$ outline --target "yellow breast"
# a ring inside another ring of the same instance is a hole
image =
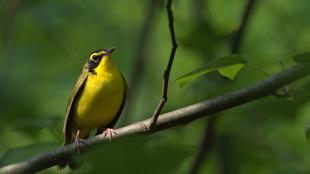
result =
[[[81,131],[82,130],[86,134],[90,132],[91,130],[99,127],[103,127],[107,124],[113,120],[119,110],[122,103],[125,87],[123,79],[120,73],[117,68],[113,65],[109,65],[109,68],[103,69],[102,65],[97,68],[96,74],[90,73],[87,80],[83,90],[80,96],[77,101],[74,111],[73,119]]]

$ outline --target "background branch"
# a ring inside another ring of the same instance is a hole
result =
[[[271,95],[278,89],[310,74],[310,63],[305,64],[298,64],[284,72],[273,75],[266,79],[248,87],[231,93],[185,107],[160,115],[154,129],[150,130],[147,127],[152,118],[147,119],[121,128],[115,130],[116,133],[115,138],[138,134],[148,134],[179,125],[188,123],[196,119],[216,113],[235,107],[266,96]],[[13,173],[34,173],[61,163],[66,157],[74,152],[74,145],[73,144],[59,148],[54,151],[38,155],[28,160],[8,165],[4,167],[0,168],[0,173],[12,174]],[[102,140],[107,140],[103,135],[99,135],[88,139],[80,146],[82,154],[89,146],[104,142]]]
[[[209,153],[213,147],[215,143],[216,139],[216,123],[217,117],[212,117],[208,120],[207,121],[206,126],[203,138],[199,147],[199,149],[193,161],[190,171],[191,174],[196,174],[199,170],[201,165],[205,158],[205,155]],[[231,53],[234,53],[239,54],[240,50],[246,30],[248,26],[248,22],[250,18],[253,13],[255,5],[257,1],[258,0],[248,0],[247,3],[244,8],[240,24],[230,44],[230,49]],[[221,167],[223,172],[221,173],[224,173],[231,172],[230,167],[226,165],[229,163],[226,161],[230,159],[222,159],[224,160],[219,160],[221,161],[226,160]],[[225,148],[225,146],[221,146],[218,148]],[[222,149],[218,151],[221,151],[225,149]],[[226,155],[230,155],[228,154],[223,154]],[[228,138],[227,141],[229,141]]]
[[[209,119],[205,121],[207,121],[205,128],[204,134],[198,150],[194,159],[190,170],[190,174],[194,174],[198,173],[203,161],[209,156],[205,156],[208,155],[209,155],[214,144],[215,138],[215,128],[214,130],[215,122],[216,120],[214,116]]]
[[[237,30],[234,36],[233,37],[231,45],[231,53],[239,53],[240,51],[240,47],[242,46],[242,42],[245,34],[245,31],[248,25],[249,20],[253,12],[253,10],[257,1],[258,0],[248,0],[247,5],[245,6],[241,21],[240,25]]]
[[[128,95],[128,101],[126,104],[126,110],[125,115],[121,117],[120,121],[120,125],[125,125],[128,121],[128,116],[131,115],[133,107],[134,107],[134,100],[135,100],[141,85],[140,85],[144,75],[146,62],[147,58],[149,57],[147,53],[148,42],[152,31],[156,15],[158,11],[157,9],[159,1],[155,0],[152,0],[146,3],[148,3],[148,8],[146,8],[146,15],[141,31],[140,40],[139,38],[138,46],[136,50],[135,59],[132,70],[129,76],[129,81],[128,79],[129,85],[130,95]]]
[[[4,19],[5,20],[1,21],[0,34],[0,57],[1,55],[0,66],[1,70],[0,71],[0,83],[1,81],[0,90],[0,95],[1,99],[6,98],[6,94],[7,93],[6,89],[9,78],[10,66],[9,66],[11,61],[12,62],[14,58],[14,56],[12,56],[11,50],[14,44],[12,41],[14,38],[14,30],[16,19],[17,19],[20,8],[21,1],[19,0],[12,0],[7,2],[9,3],[5,6],[2,4],[4,7],[2,10],[5,12],[3,17]],[[5,100],[1,100],[0,102],[2,106],[3,105]]]
[[[169,23],[169,27],[172,45],[171,53],[170,54],[169,61],[165,70],[163,74],[163,86],[162,97],[156,109],[155,110],[151,121],[149,127],[149,128],[153,129],[156,124],[158,117],[160,114],[164,106],[167,101],[167,97],[169,81],[170,73],[173,62],[175,56],[176,48],[177,50],[177,45],[174,28],[173,22],[174,18],[173,20],[172,4],[172,0],[168,0],[166,8],[167,8],[168,19]]]

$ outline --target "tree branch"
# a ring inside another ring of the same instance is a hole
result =
[[[174,28],[173,22],[174,18],[173,20],[172,4],[172,0],[168,0],[166,8],[167,8],[168,17],[170,34],[171,36],[172,47],[170,55],[169,61],[163,75],[163,87],[162,96],[158,105],[154,112],[152,119],[149,125],[149,128],[152,129],[155,127],[157,120],[168,98],[167,97],[169,81],[170,73],[173,62],[175,56],[176,48],[177,50],[177,45]]]
[[[266,79],[248,87],[231,93],[208,100],[207,100],[191,105],[163,114],[159,116],[156,126],[153,130],[148,129],[147,126],[152,118],[147,119],[121,128],[115,130],[116,134],[113,138],[118,138],[131,135],[142,134],[148,134],[179,125],[188,123],[196,119],[216,113],[247,103],[272,94],[278,89],[310,74],[310,63],[305,64],[298,64],[284,72],[279,73],[271,76]],[[44,153],[31,158],[31,159],[16,163],[0,168],[0,173],[4,174],[23,173],[34,173],[59,164],[66,159],[66,157],[74,152],[74,144],[63,147],[61,147],[51,152]],[[87,147],[104,142],[107,138],[103,135],[100,135],[87,139],[80,147],[82,153]]]

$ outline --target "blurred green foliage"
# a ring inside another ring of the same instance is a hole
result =
[[[149,1],[135,0],[128,1],[72,0],[63,1],[59,0],[50,1],[36,0],[0,0],[0,166],[29,157],[33,155],[53,149],[62,144],[61,128],[68,98],[84,63],[89,53],[97,48],[118,47],[113,57],[126,78],[135,67],[134,62],[138,48],[138,43]],[[216,141],[212,150],[200,168],[200,173],[223,173],[225,168],[231,169],[231,173],[252,173],[256,174],[269,173],[309,173],[310,149],[305,138],[305,126],[309,136],[309,127],[306,121],[310,119],[310,78],[306,78],[289,86],[291,98],[269,97],[217,114],[216,131]],[[240,22],[246,0],[195,0],[191,1],[181,0],[174,0],[173,7],[177,40],[179,45],[172,70],[168,102],[163,112],[171,110],[235,90],[266,78],[264,74],[246,66],[240,72],[233,82],[213,72],[199,78],[180,90],[175,79],[217,58],[230,54],[230,41]],[[184,126],[180,126],[143,138],[119,140],[104,144],[83,156],[83,168],[72,173],[83,173],[101,171],[123,173],[142,173],[146,172],[169,173],[187,173],[197,152],[207,120],[201,119]],[[295,1],[287,0],[258,0],[246,31],[240,54],[250,63],[260,69],[271,74],[285,70],[294,63],[292,56],[310,50],[310,24],[308,18],[310,14],[310,1],[304,0]],[[132,111],[128,118],[130,123],[149,117],[155,108],[161,93],[161,76],[167,62],[171,46],[164,1],[159,1],[156,20],[153,24],[148,45],[148,54],[144,65],[145,69],[139,92],[134,96],[130,96],[130,89],[136,82],[129,82],[129,96],[133,98]],[[54,167],[41,173],[70,173],[68,169],[59,171]],[[283,67],[280,62],[285,62]]]
[[[298,54],[293,57],[293,60],[300,63],[306,62],[310,61],[310,53],[309,52],[305,52],[305,53]]]

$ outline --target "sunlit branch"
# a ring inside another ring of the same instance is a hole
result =
[[[175,54],[177,48],[177,44],[175,34],[173,21],[174,21],[172,9],[172,0],[168,0],[166,8],[167,8],[168,19],[169,23],[169,27],[172,45],[172,47],[168,63],[166,68],[163,74],[163,87],[162,96],[158,105],[155,110],[151,121],[148,127],[151,129],[153,129],[156,124],[158,118],[164,106],[167,101],[168,97],[167,95],[168,91],[169,80],[171,68],[174,60]]]

